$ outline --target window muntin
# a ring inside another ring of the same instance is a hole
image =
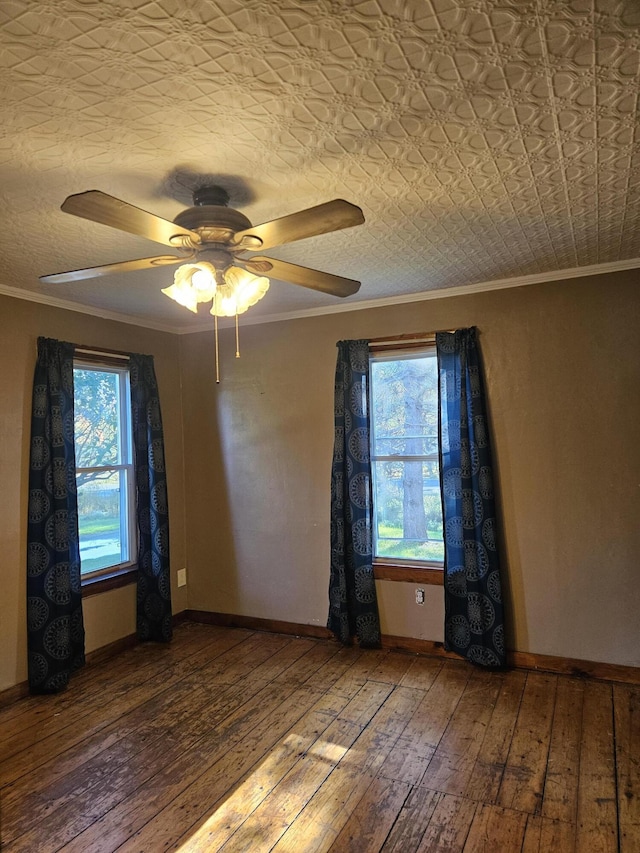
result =
[[[114,366],[77,359],[74,362],[74,401],[75,411],[74,426],[81,567],[82,578],[93,577],[132,565],[135,552],[135,515],[134,478],[129,379],[129,369],[124,366]]]
[[[438,415],[437,358],[434,346],[371,355],[371,456],[373,483],[374,525],[374,560],[395,563],[417,563],[442,568],[444,552],[438,449]]]

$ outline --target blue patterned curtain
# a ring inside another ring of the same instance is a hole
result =
[[[84,664],[84,632],[81,591],[74,439],[73,344],[39,337],[33,388],[29,478],[29,496],[27,538],[27,618],[29,687],[32,693],[54,693],[66,687],[71,674]]]
[[[342,643],[349,644],[355,635],[361,647],[378,648],[381,642],[380,627],[372,561],[372,502],[369,434],[369,348],[367,340],[339,341],[335,381],[335,436],[331,484],[331,561],[328,627]]]
[[[474,663],[488,667],[505,666],[504,623],[499,560],[496,542],[496,529],[491,452],[483,383],[475,327],[436,335],[439,375],[439,430],[442,498],[445,535],[445,648],[461,655]]]
[[[132,422],[136,472],[138,537],[137,631],[139,639],[167,642],[172,639],[172,619],[170,581],[168,505],[162,421],[153,357],[131,353],[130,363]]]

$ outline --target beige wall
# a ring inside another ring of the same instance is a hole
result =
[[[0,526],[2,589],[0,601],[0,690],[26,680],[26,526],[31,393],[38,335],[84,344],[154,354],[161,395],[166,447],[168,487],[171,518],[171,547],[173,610],[178,612],[186,607],[186,589],[177,589],[175,571],[185,563],[184,517],[184,493],[179,358],[179,340],[174,336],[7,297],[0,296]],[[86,647],[90,651],[135,632],[135,587],[129,586],[85,599]]]
[[[242,358],[234,359],[231,332],[222,333],[222,383],[216,388],[213,379],[213,340],[210,332],[184,336],[181,342],[187,481],[186,509],[190,607],[317,625],[326,623],[329,552],[329,486],[332,445],[332,401],[336,340],[477,325],[479,329],[487,381],[499,486],[505,571],[508,578],[509,645],[516,650],[640,666],[638,556],[640,552],[639,354],[640,309],[636,271],[277,323],[241,327]],[[378,582],[384,633],[438,640],[442,638],[442,589],[428,586],[425,606],[414,604],[414,585]]]

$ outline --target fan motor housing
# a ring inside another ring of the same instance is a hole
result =
[[[229,242],[236,232],[250,228],[252,224],[248,218],[238,211],[225,206],[213,205],[202,205],[192,207],[180,212],[173,220],[177,225],[199,233],[204,242]]]

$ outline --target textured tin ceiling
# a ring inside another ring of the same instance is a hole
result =
[[[169,267],[65,285],[40,286],[37,275],[166,252],[158,245],[58,211],[66,195],[97,188],[170,219],[191,202],[191,191],[212,176],[231,192],[231,202],[256,224],[340,196],[362,207],[367,224],[347,231],[317,237],[272,251],[273,256],[362,280],[362,290],[349,301],[400,295],[640,257],[640,149],[638,145],[638,96],[640,89],[640,2],[634,0],[173,0],[5,0],[0,6],[0,60],[3,85],[0,100],[0,286],[32,291],[172,326],[197,326],[210,321],[207,314],[195,317],[159,293],[173,278]],[[276,281],[263,301],[250,311],[257,316],[331,305],[335,299]]]

